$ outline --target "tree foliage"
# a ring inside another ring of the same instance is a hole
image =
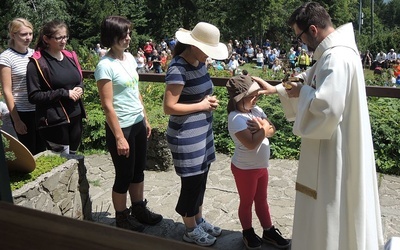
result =
[[[64,1],[60,0],[4,0],[0,5],[0,23],[3,25],[0,29],[1,35],[0,46],[7,44],[8,34],[8,23],[13,19],[17,17],[22,17],[28,19],[33,25],[35,29],[34,31],[35,35],[37,35],[42,24],[50,20],[54,19],[58,19],[63,20],[68,23],[72,16],[68,13],[66,5]]]

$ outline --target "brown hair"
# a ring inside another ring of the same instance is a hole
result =
[[[304,30],[311,25],[314,25],[322,29],[333,26],[330,16],[324,7],[322,7],[319,3],[313,2],[305,3],[294,11],[288,20],[287,25],[292,26],[296,23],[299,29]]]
[[[174,48],[173,53],[172,52],[173,57],[175,57],[183,53],[187,48],[191,46],[192,45],[182,43],[178,41],[177,42]]]
[[[128,34],[128,30],[132,31],[132,24],[129,20],[124,17],[120,16],[107,16],[102,22],[100,28],[100,41],[102,45],[107,47],[111,47],[116,43],[122,39],[124,39]]]
[[[59,20],[52,20],[52,21],[45,23],[42,28],[39,35],[35,48],[35,50],[41,50],[47,48],[48,44],[44,41],[43,36],[52,37],[56,32],[62,28],[66,28],[68,34],[68,28],[66,24],[63,21]]]
[[[8,30],[10,35],[10,38],[8,43],[9,47],[13,47],[15,42],[11,35],[11,34],[16,33],[22,28],[20,27],[27,27],[31,29],[33,32],[33,25],[27,20],[23,18],[15,18],[10,22],[8,26]]]

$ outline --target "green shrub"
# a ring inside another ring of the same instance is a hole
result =
[[[154,83],[142,82],[140,85],[140,89],[143,99],[144,104],[148,119],[152,128],[156,128],[160,131],[165,131],[167,127],[169,116],[164,114],[163,107],[162,107],[164,91],[165,91],[165,84],[161,83]]]
[[[95,149],[104,150],[106,149],[105,136],[105,127],[104,129],[105,121],[105,116],[101,106],[101,104],[95,80],[91,79],[85,79],[85,89],[83,99],[87,115],[87,117],[83,122],[83,128],[82,143],[79,150],[84,151]]]
[[[389,98],[368,97],[368,106],[369,106],[373,140],[374,144],[376,163],[378,171],[382,173],[400,175],[400,111],[400,99]]]
[[[228,155],[232,154],[234,150],[234,146],[233,142],[230,137],[228,130],[228,121],[227,116],[228,116],[226,107],[228,103],[228,94],[225,87],[215,87],[214,93],[219,101],[219,106],[213,113],[213,123],[214,141],[216,149],[220,152]]]
[[[282,159],[298,159],[299,155],[300,141],[300,137],[293,134],[292,129],[293,123],[286,120],[284,113],[277,95],[262,97],[258,103],[258,105],[263,109],[267,116],[275,126],[277,131],[274,136],[270,138],[271,150],[271,158]]]
[[[67,46],[68,51],[69,50],[73,50],[77,53],[79,61],[80,64],[82,69],[89,70],[95,70],[96,66],[99,61],[99,56],[93,51],[95,50],[88,50],[87,47],[80,45],[78,41],[76,39],[72,39]]]
[[[14,152],[10,151],[5,152],[5,160],[7,161],[9,161],[7,160],[12,161],[16,159]],[[4,149],[7,149],[9,146],[9,142],[10,144],[9,140],[2,135],[1,136]]]

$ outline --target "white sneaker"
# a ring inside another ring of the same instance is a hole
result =
[[[202,227],[205,232],[215,237],[220,236],[222,232],[222,229],[218,227],[214,226],[211,224],[207,222],[203,218],[203,220],[198,226]]]
[[[205,232],[202,227],[198,226],[191,232],[185,232],[185,234],[183,236],[183,241],[191,243],[194,243],[201,246],[209,246],[213,245],[216,241],[216,238],[213,236]]]

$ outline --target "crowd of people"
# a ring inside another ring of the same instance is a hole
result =
[[[385,81],[385,86],[400,87],[400,53],[396,53],[393,48],[386,53],[382,50],[377,53],[375,58],[369,50],[366,50],[365,53],[360,53],[362,64],[365,69],[373,70],[375,74],[382,75],[385,70],[387,73],[387,78]]]
[[[312,52],[307,50],[307,46],[303,43],[299,42],[292,42],[292,46],[288,52],[278,44],[267,39],[261,45],[253,41],[248,37],[241,42],[240,39],[230,40],[226,45],[228,49],[228,57],[222,60],[218,60],[214,58],[208,57],[206,61],[207,68],[212,67],[217,70],[225,70],[229,71],[232,77],[241,73],[240,66],[250,63],[255,64],[254,67],[265,70],[269,69],[275,72],[286,69],[301,71],[312,65]],[[140,73],[147,73],[151,72],[158,73],[166,73],[169,64],[172,59],[172,53],[177,42],[176,36],[170,39],[162,39],[158,43],[152,39],[147,40],[143,45],[138,47],[137,55],[135,55],[138,66],[136,70]],[[103,57],[107,53],[108,47],[102,47],[99,42],[93,50],[99,57]]]
[[[208,175],[216,158],[213,131],[213,113],[220,105],[218,98],[213,93],[214,86],[207,70],[210,60],[228,61],[228,69],[233,73],[226,85],[229,94],[228,113],[228,131],[236,147],[231,160],[231,171],[238,191],[239,201],[238,215],[242,228],[242,238],[247,249],[260,249],[264,241],[281,248],[318,250],[323,249],[345,249],[376,250],[383,245],[382,228],[371,129],[368,111],[363,70],[351,22],[335,29],[327,12],[319,3],[308,2],[296,9],[289,18],[288,24],[296,35],[296,40],[301,46],[293,47],[287,52],[277,46],[273,48],[268,38],[261,47],[247,38],[242,42],[221,43],[219,29],[212,24],[200,22],[191,30],[179,28],[170,42],[162,41],[156,46],[151,39],[133,56],[128,50],[131,41],[132,23],[122,16],[108,16],[100,24],[100,43],[109,49],[99,49],[100,60],[94,74],[105,118],[106,144],[115,168],[115,177],[112,189],[112,199],[117,227],[140,232],[144,230],[144,225],[157,225],[164,217],[150,210],[145,199],[144,186],[147,151],[147,141],[151,134],[151,123],[148,119],[139,87],[139,72],[153,70],[157,73],[165,72],[165,89],[162,108],[169,117],[166,137],[176,173],[182,183],[175,210],[180,215],[185,226],[183,241],[203,246],[212,246],[223,230],[206,220],[203,211]],[[68,26],[63,22],[54,20],[44,24],[34,49],[28,48],[33,38],[33,27],[26,19],[18,18],[10,22],[9,29],[10,41],[9,48],[0,55],[0,71],[2,88],[12,124],[19,139],[34,154],[47,149],[60,153],[75,154],[81,142],[82,122],[86,115],[82,97],[84,90],[81,68],[76,53],[65,49],[69,36]],[[268,190],[270,146],[268,138],[275,134],[276,128],[266,114],[257,104],[258,96],[278,94],[286,119],[293,122],[293,133],[301,137],[300,157],[296,183],[296,194],[292,240],[286,239],[272,221],[268,203]],[[259,77],[235,74],[241,63],[248,63],[254,60],[258,67],[266,67],[270,69],[299,67],[301,82],[286,81],[274,87]],[[252,224],[253,203],[262,228],[262,238]],[[278,64],[284,57],[290,66]]]
[[[148,73],[152,72],[157,73],[165,73],[170,62],[172,58],[172,51],[176,42],[175,39],[177,38],[172,38],[168,43],[163,39],[157,44],[150,39],[141,47],[139,47],[135,57],[137,65],[137,69],[136,69],[138,73]],[[106,54],[109,49],[106,47],[101,47],[100,43],[98,43],[93,51],[97,55],[101,58]]]
[[[208,67],[212,67],[217,70],[228,70],[231,76],[233,76],[241,74],[240,66],[247,64],[254,64],[254,68],[262,69],[264,71],[271,70],[274,72],[284,71],[284,70],[300,72],[305,70],[312,65],[312,51],[308,51],[307,47],[304,43],[298,42],[293,42],[291,47],[288,52],[284,48],[280,48],[280,45],[272,42],[268,39],[261,45],[257,43],[253,43],[249,37],[242,41],[235,39],[232,43],[232,39],[227,43],[228,53],[228,58],[224,60],[216,60],[208,57],[207,63]]]
[[[375,57],[372,54],[369,50],[366,50],[364,54],[360,53],[362,62],[364,67],[364,68],[368,68],[372,70],[374,70],[378,67],[387,69],[399,64],[400,62],[400,54],[397,54],[393,48],[387,53],[386,53],[382,50],[377,53]]]

